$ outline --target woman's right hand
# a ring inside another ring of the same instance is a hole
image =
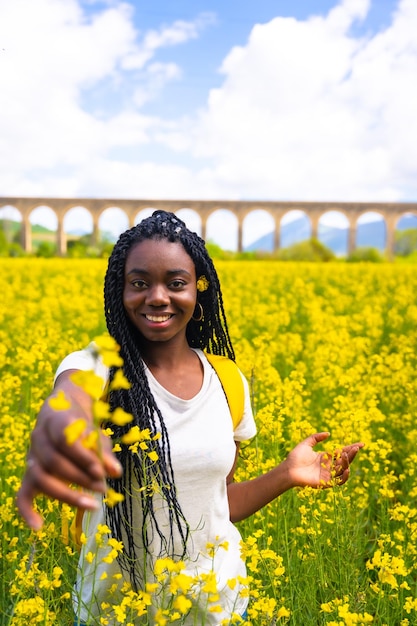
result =
[[[79,418],[85,419],[88,424],[92,424],[92,400],[82,389],[71,382],[70,376],[75,370],[67,370],[58,377],[53,393],[44,403],[39,413],[36,425],[31,435],[31,444],[27,458],[26,470],[16,500],[18,510],[29,526],[35,530],[41,528],[43,522],[42,517],[34,510],[34,500],[40,493],[73,506],[91,510],[97,508],[97,501],[93,494],[74,489],[70,485],[82,487],[86,491],[104,493],[106,488],[105,481],[106,476],[117,477],[121,475],[121,467],[111,450],[111,441],[103,435],[100,445],[100,454],[83,446],[81,440],[69,445],[64,434],[65,428]],[[53,410],[48,401],[57,395],[58,391],[63,391],[66,397],[71,403],[71,408],[63,410]]]

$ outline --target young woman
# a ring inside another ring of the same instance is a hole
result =
[[[84,519],[87,541],[80,554],[80,576],[75,589],[76,624],[99,624],[102,604],[114,593],[114,580],[121,578],[137,592],[152,580],[156,560],[166,557],[185,563],[185,573],[195,578],[214,571],[216,575],[216,610],[210,604],[210,595],[196,592],[189,615],[189,624],[222,624],[246,613],[247,601],[244,585],[245,567],[240,554],[240,535],[233,522],[243,520],[293,486],[326,486],[334,474],[341,485],[348,479],[349,466],[363,443],[349,444],[331,459],[327,454],[314,452],[313,447],[328,437],[328,433],[315,433],[294,448],[285,460],[271,471],[248,482],[233,483],[240,442],[254,437],[256,429],[251,409],[247,382],[239,372],[245,402],[240,423],[234,428],[224,387],[206,355],[223,355],[234,361],[234,352],[229,335],[218,276],[202,239],[192,232],[174,214],[158,211],[121,235],[109,260],[104,287],[105,313],[108,331],[120,346],[124,374],[131,388],[109,391],[110,409],[122,408],[135,419],[125,426],[111,427],[118,442],[134,425],[151,435],[154,456],[123,446],[113,455],[108,438],[103,440],[104,454],[100,457],[80,444],[68,445],[63,430],[81,416],[92,422],[91,400],[70,378],[74,370],[97,368],[110,384],[116,371],[96,364],[89,349],[67,356],[58,370],[52,397],[63,391],[72,404],[68,410],[53,410],[47,400],[40,411],[28,454],[27,469],[17,499],[19,510],[30,526],[37,530],[43,522],[32,506],[39,492],[92,512]],[[98,524],[109,524],[112,537],[123,543],[123,550],[111,564],[96,559],[89,568],[86,554],[100,554],[95,531]],[[105,478],[125,499],[112,509],[102,505]],[[68,485],[77,484],[87,491],[75,491]],[[151,608],[144,623],[153,623]]]

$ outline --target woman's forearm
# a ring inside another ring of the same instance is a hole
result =
[[[286,461],[284,461],[273,469],[266,473],[253,479],[242,482],[231,482],[228,486],[228,494],[230,514],[231,521],[235,523],[247,518],[256,512],[286,491],[295,486],[291,478],[287,466]]]

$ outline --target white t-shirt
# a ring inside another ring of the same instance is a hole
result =
[[[222,606],[223,612],[208,612],[207,597],[204,593],[196,602],[201,606],[201,619],[195,618],[197,607],[193,608],[190,624],[218,625],[233,613],[242,614],[247,607],[247,597],[241,595],[243,585],[237,581],[233,589],[228,581],[246,576],[246,570],[240,554],[240,534],[229,518],[226,479],[233,465],[236,451],[235,441],[243,441],[252,438],[256,432],[247,381],[243,376],[245,395],[245,407],[243,419],[233,433],[233,424],[225,395],[218,377],[201,350],[195,350],[203,365],[204,375],[202,388],[191,400],[184,400],[173,395],[160,385],[147,368],[146,372],[151,390],[156,399],[168,431],[172,462],[179,503],[190,528],[190,535],[185,573],[193,576],[212,571],[216,572],[219,597],[213,604]],[[80,565],[83,569],[82,578],[78,577],[75,596],[75,604],[79,601],[90,609],[81,608],[79,615],[82,621],[94,624],[94,617],[99,620],[101,602],[116,604],[122,600],[109,592],[117,580],[114,576],[121,573],[116,558],[110,565],[101,560],[109,551],[109,547],[97,548],[95,536],[97,525],[105,523],[105,511],[101,508],[84,517],[84,530],[88,538],[81,552]],[[90,351],[86,350],[67,356],[58,369],[56,375],[67,369],[94,369],[106,380],[108,372],[102,364],[95,367]],[[154,502],[161,528],[168,523],[163,499],[154,495]],[[138,537],[140,537],[141,519],[140,499],[134,500],[134,519],[138,521]],[[208,543],[218,546],[213,557],[208,555]],[[85,558],[88,553],[99,555],[90,564]],[[153,553],[159,554],[159,543],[155,541]]]

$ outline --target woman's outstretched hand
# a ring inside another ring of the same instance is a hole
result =
[[[97,508],[97,500],[91,492],[105,492],[105,476],[118,477],[121,473],[121,468],[111,451],[111,441],[103,436],[100,447],[100,456],[95,450],[85,448],[79,440],[69,446],[65,437],[65,428],[81,417],[88,423],[92,422],[91,411],[91,399],[78,387],[71,383],[69,370],[60,375],[53,395],[60,389],[64,391],[67,398],[71,400],[71,409],[56,411],[49,405],[49,397],[42,407],[38,416],[36,425],[31,436],[31,446],[28,453],[26,469],[16,500],[17,506],[20,513],[30,527],[37,531],[44,521],[34,508],[34,501],[37,495],[42,494],[77,507],[92,509]],[[82,487],[85,491],[74,489],[74,486]]]
[[[350,466],[357,453],[364,446],[362,442],[351,444],[333,452],[317,452],[312,448],[329,437],[329,432],[321,432],[312,435],[301,442],[290,452],[284,461],[268,472],[257,477],[240,483],[234,483],[231,479],[228,485],[228,495],[230,514],[230,518],[234,523],[245,519],[272,501],[286,491],[295,487],[304,487],[321,488],[344,484],[348,479],[350,471]]]
[[[316,445],[329,437],[329,432],[322,432],[313,434],[298,444],[289,454],[284,462],[291,483],[295,486],[303,487],[308,486],[315,488],[325,487],[329,487],[336,484],[342,485],[348,480],[350,471],[350,466],[359,450],[365,445],[361,442],[357,442],[336,450],[332,454],[328,452],[317,452],[313,449]]]

